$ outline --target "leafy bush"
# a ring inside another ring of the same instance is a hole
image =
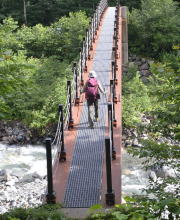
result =
[[[64,104],[66,97],[66,81],[72,78],[71,62],[79,57],[79,48],[89,21],[84,12],[77,12],[75,13],[70,13],[68,17],[62,17],[60,20],[48,27],[44,27],[39,24],[33,27],[19,27],[13,19],[5,19],[3,24],[0,24],[0,84],[1,88],[0,95],[0,105],[1,103],[0,119],[9,120],[20,120],[33,128],[37,128],[42,131],[47,125],[51,124],[55,121],[57,114],[57,108],[58,104]]]
[[[123,94],[122,101],[122,109],[123,107],[122,117],[123,123],[125,127],[137,127],[141,121],[141,114],[145,112],[150,111],[151,107],[151,104],[150,99],[148,95],[148,91],[147,86],[143,84],[143,83],[139,77],[139,73],[137,71],[135,67],[130,67],[128,71],[128,74],[123,77],[123,83],[122,96]]]
[[[149,186],[146,190],[148,197],[143,199],[149,203],[153,211],[155,216],[161,217],[167,209],[169,213],[168,215],[169,219],[176,219],[172,216],[176,216],[178,220],[180,213],[179,204],[180,206],[179,192],[179,188],[180,184],[179,177],[180,169],[178,161],[180,160],[180,148],[178,145],[174,145],[169,146],[168,144],[162,143],[158,143],[153,140],[142,140],[143,148],[129,149],[129,152],[136,156],[141,158],[145,158],[143,164],[145,169],[152,170],[160,171],[163,167],[167,167],[175,173],[170,176],[166,174],[164,177],[159,177],[155,179],[151,178],[149,180]],[[151,200],[149,195],[153,195],[153,198]]]
[[[45,205],[35,208],[31,208],[27,209],[19,208],[12,210],[4,214],[0,215],[0,220],[38,220],[49,220],[47,219],[56,220],[66,220],[71,219],[64,217],[64,216],[60,210],[60,206],[58,204],[56,205]]]
[[[23,26],[17,33],[17,38],[21,40],[27,50],[27,55],[36,57],[40,58],[43,57],[58,56],[60,60],[66,60],[71,61],[76,58],[79,52],[83,38],[85,35],[85,30],[88,26],[89,20],[85,14],[86,13],[79,11],[81,12],[69,13],[69,16],[65,16],[61,18],[56,22],[50,26],[46,27],[40,24],[38,24],[32,27]]]
[[[180,103],[180,96],[179,73],[179,56],[169,55],[165,54],[163,59],[163,63],[154,63],[151,67],[153,74],[153,78],[149,87],[149,92],[151,99],[156,100],[156,105],[154,105],[151,113],[155,119],[151,125],[151,130],[162,132],[164,135],[173,137],[180,132],[180,119],[179,115]],[[178,139],[178,134],[177,137]]]
[[[12,119],[23,118],[22,112],[19,112],[17,108],[19,106],[23,107],[24,105],[24,98],[21,98],[26,94],[28,90],[27,87],[29,87],[31,83],[30,84],[30,79],[34,73],[35,71],[35,65],[37,65],[37,61],[36,60],[32,58],[26,59],[26,56],[23,51],[19,51],[16,55],[12,51],[3,52],[5,53],[1,53],[0,70],[1,73],[0,78],[0,83],[1,87],[0,94],[0,100],[2,108],[0,114],[0,119]]]

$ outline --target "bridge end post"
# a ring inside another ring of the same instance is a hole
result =
[[[109,133],[111,142],[112,154],[112,159],[115,160],[116,158],[116,150],[114,144],[114,134],[113,127],[115,127],[114,123],[116,123],[117,122],[115,118],[115,110],[114,103],[108,103],[108,113],[109,129]]]
[[[47,166],[47,185],[48,189],[46,190],[48,190],[46,196],[46,202],[49,204],[54,204],[56,203],[56,199],[55,192],[53,190],[53,183],[52,166],[52,160],[51,143],[51,138],[46,138],[45,142],[46,144],[46,150]]]
[[[106,159],[106,170],[107,186],[107,193],[105,195],[105,200],[107,205],[109,206],[113,206],[115,203],[115,197],[114,190],[112,188],[112,180],[111,163],[111,154],[110,139],[108,136],[106,139],[105,137]]]

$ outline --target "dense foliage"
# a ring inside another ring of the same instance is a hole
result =
[[[155,134],[159,134],[173,138],[180,139],[180,119],[179,115],[180,105],[180,95],[179,72],[179,56],[172,54],[166,54],[162,62],[154,62],[151,66],[151,71],[153,74],[153,76],[149,78],[149,84],[143,84],[135,67],[136,66],[129,67],[128,74],[123,77],[123,120],[124,126],[129,127],[139,127],[140,125],[141,117],[142,113],[152,117],[151,123],[148,127],[149,132],[153,132]]]
[[[131,52],[140,54],[149,57],[159,58],[165,52],[171,52],[174,45],[178,45],[179,43],[180,27],[179,29],[180,19],[180,14],[179,9],[176,2],[174,2],[171,0],[142,0],[141,9],[133,9],[129,17],[129,44]]]
[[[139,77],[139,74],[135,65],[133,65],[129,67],[128,74],[123,76],[123,86],[122,91],[123,97],[122,95],[123,119],[123,125],[126,127],[137,127],[139,123],[140,125],[141,119],[141,114],[144,112],[150,111],[152,107],[150,98],[148,94],[148,90],[147,86],[143,83]]]
[[[61,18],[62,16],[66,16],[71,12],[75,12],[80,10],[85,11],[86,11],[88,15],[92,14],[92,13],[96,6],[99,1],[100,0],[85,0],[87,1],[79,0],[25,0],[1,0],[0,3],[0,21],[10,16],[19,22],[19,24],[27,24],[28,26],[32,26],[37,24],[40,23],[44,25],[49,25],[55,22]]]
[[[19,208],[12,210],[9,212],[2,215],[0,215],[0,220],[28,220],[26,219],[33,220],[49,220],[47,219],[56,220],[66,220],[71,219],[64,217],[64,216],[60,210],[60,206],[58,204],[56,205],[44,205],[37,208],[28,208],[30,209]]]
[[[71,62],[77,58],[83,37],[88,24],[88,19],[84,12],[77,12],[75,13],[70,13],[68,17],[62,17],[60,20],[48,27],[45,27],[39,24],[33,27],[28,27],[24,26],[20,28],[14,20],[10,18],[4,20],[0,27],[0,74],[0,85],[2,89],[0,91],[0,100],[1,106],[0,119],[11,120],[22,120],[31,127],[41,128],[45,127],[48,123],[52,123],[56,117],[57,107],[61,102],[63,105],[66,94],[66,80],[71,78],[72,73],[71,68]]]
[[[153,106],[151,114],[156,119],[152,121],[150,126],[150,130],[155,132],[159,132],[163,133],[163,135],[172,137],[180,140],[180,119],[179,115],[180,107],[180,86],[179,79],[180,69],[179,56],[171,55],[166,55],[163,60],[163,63],[156,63],[151,67],[154,77],[149,88],[149,94],[157,104]]]

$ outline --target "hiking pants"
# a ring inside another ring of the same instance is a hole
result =
[[[93,102],[89,102],[87,99],[88,113],[88,118],[89,126],[92,127],[94,126],[94,118],[98,118],[98,99]]]

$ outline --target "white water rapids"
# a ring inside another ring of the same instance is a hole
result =
[[[0,170],[6,170],[13,174],[15,174],[18,176],[23,176],[24,174],[33,173],[35,172],[42,176],[45,176],[47,171],[46,170],[46,152],[45,147],[41,146],[33,146],[29,145],[25,146],[8,146],[0,144]]]
[[[42,176],[46,176],[46,151],[44,146],[32,146],[30,145],[18,147],[19,146],[8,146],[0,144],[0,170],[5,169],[11,173],[21,177],[26,174],[35,172]],[[148,180],[148,176],[146,172],[142,168],[141,160],[136,157],[133,157],[123,150],[122,159],[122,189],[123,195],[142,194],[141,189],[146,187]]]
[[[145,193],[145,192],[142,191],[142,189],[146,188],[148,184],[148,180],[149,176],[148,174],[143,168],[142,162],[143,160],[137,157],[134,157],[128,153],[126,152],[128,151],[124,150],[122,152],[122,195],[125,196],[130,196],[134,194],[139,195],[141,195]]]

